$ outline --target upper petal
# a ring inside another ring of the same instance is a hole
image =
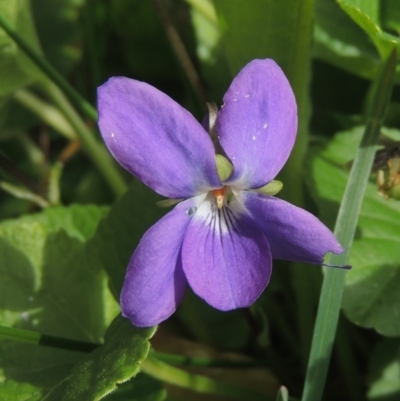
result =
[[[273,258],[317,264],[322,264],[324,256],[327,252],[342,253],[343,249],[332,232],[317,218],[310,213],[287,202],[277,198],[256,193],[249,191],[242,191],[240,197],[246,207],[257,222],[268,240]]]
[[[267,240],[250,216],[228,207],[217,209],[211,202],[205,201],[199,208],[189,225],[183,242],[182,253],[183,268],[188,281],[194,292],[215,308],[222,310],[228,310],[248,306],[254,302],[268,284],[272,268],[271,256]]]
[[[121,165],[151,188],[162,195],[172,198],[181,198],[190,197],[210,188],[216,188],[221,186],[215,163],[215,150],[207,133],[191,114],[166,95],[148,84],[123,77],[114,77],[98,88],[98,98],[99,126],[104,140],[110,151]]]
[[[191,218],[191,210],[196,204],[196,199],[191,199],[182,202],[149,229],[144,235],[130,260],[121,295],[121,306],[123,315],[131,320],[134,325],[141,327],[153,326],[168,318],[176,309],[183,298],[187,282],[181,266],[181,248],[184,235]]]
[[[216,127],[221,145],[234,166],[234,171],[228,182],[240,188],[258,188],[266,184],[274,178],[286,162],[293,146],[297,130],[297,108],[294,94],[286,77],[278,65],[270,59],[252,61],[243,68],[232,82],[223,99],[224,103],[217,117]]]

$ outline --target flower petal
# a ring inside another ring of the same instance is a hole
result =
[[[217,188],[221,186],[215,163],[215,153],[213,145],[207,133],[191,114],[166,95],[153,87],[142,82],[122,77],[114,77],[98,88],[99,127],[104,140],[110,151],[120,164],[135,176],[161,195],[172,198],[184,198],[193,196],[212,188]]]
[[[259,225],[262,231],[268,240],[273,258],[317,264],[322,264],[324,256],[327,252],[342,253],[343,249],[333,234],[320,220],[310,213],[287,202],[277,198],[248,191],[242,191],[240,197],[247,209]]]
[[[276,176],[287,160],[295,140],[297,128],[297,108],[294,94],[286,77],[278,65],[270,59],[252,61],[243,68],[231,84],[223,99],[224,103],[217,117],[216,127],[221,145],[234,166],[234,173],[228,181],[239,188],[258,188],[269,182]]]
[[[188,281],[194,292],[215,308],[222,310],[228,310],[248,306],[256,300],[269,282],[272,266],[271,256],[267,240],[250,216],[231,207],[215,208],[215,202],[206,201],[200,206],[189,225],[184,240],[182,250],[182,258],[183,268]]]
[[[179,204],[170,212],[149,229],[143,236],[130,261],[121,294],[121,306],[123,315],[131,320],[133,324],[139,327],[147,327],[155,325],[168,318],[176,309],[183,298],[187,282],[181,266],[181,247],[186,229],[191,219],[192,210],[196,207],[197,198],[192,198]]]

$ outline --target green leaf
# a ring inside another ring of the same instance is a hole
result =
[[[372,78],[376,73],[379,66],[379,54],[362,29],[356,24],[352,20],[340,7],[337,3],[329,0],[316,0],[315,11],[314,45],[313,50],[313,55],[318,58],[337,67],[341,68],[347,71],[365,78]]]
[[[105,344],[83,358],[72,370],[64,389],[62,401],[71,401],[75,400],[86,401],[96,401],[101,399],[115,389],[117,385],[126,381],[136,375],[139,371],[140,364],[147,356],[150,346],[149,340],[155,332],[156,328],[150,328],[142,329],[134,327],[130,321],[119,316],[114,321],[109,328],[105,336]],[[60,399],[53,396],[49,400],[59,401]]]
[[[355,323],[364,327],[372,327],[383,335],[400,335],[400,316],[398,287],[400,286],[400,235],[398,223],[400,219],[400,202],[393,200],[386,200],[378,194],[376,184],[371,180],[368,184],[358,223],[356,235],[350,258],[350,264],[354,267],[346,274],[346,283],[343,296],[342,306],[348,318]],[[307,181],[320,209],[322,220],[332,227],[344,190],[348,176],[346,165],[352,161],[362,135],[363,127],[359,127],[349,131],[340,133],[324,148],[320,147],[313,151],[311,161],[307,169]],[[390,133],[392,137],[400,137],[400,132],[386,129],[382,131]]]
[[[81,241],[85,241],[91,238],[95,233],[99,223],[108,212],[109,208],[105,206],[86,205],[84,206],[76,204],[68,207],[52,207],[39,214],[25,216],[18,220],[20,222],[31,222],[36,221],[46,226],[48,232],[59,231],[60,229],[65,230],[68,235]]]
[[[391,34],[384,32],[380,24],[381,3],[377,1],[363,0],[336,0],[337,2],[342,8],[354,21],[357,24],[364,30],[375,45],[383,58],[387,57],[391,50],[400,43],[400,38]]]
[[[369,383],[369,389],[367,395],[368,399],[372,401],[397,401],[400,397],[400,383],[399,379],[400,375],[400,343],[398,339],[385,339],[378,344],[372,355],[370,363],[370,369],[368,381]]]
[[[106,209],[93,206],[74,206],[67,208],[57,207],[38,214],[0,223],[0,311],[0,324],[11,327],[17,327],[36,331],[51,335],[98,343],[102,340],[104,333],[110,322],[118,312],[118,307],[108,289],[108,279],[104,271],[97,266],[90,265],[86,251],[86,241],[94,232]],[[64,380],[73,363],[81,358],[81,354],[17,343],[3,340],[0,344],[0,369],[4,378],[0,383],[0,393],[13,394],[7,399],[30,399],[18,397],[29,393],[32,401],[49,394]]]
[[[296,8],[291,0],[276,1],[272,0],[259,0],[255,2],[248,2],[240,0],[232,0],[228,2],[223,0],[213,0],[217,13],[219,24],[223,34],[222,39],[224,43],[228,62],[233,76],[246,64],[254,58],[273,58],[285,71],[291,63],[292,51],[296,35],[293,29],[296,19]]]
[[[387,29],[393,30],[400,34],[400,3],[396,0],[381,0],[382,7],[381,18],[383,27]]]
[[[166,211],[163,209],[156,207],[156,202],[160,200],[159,196],[135,179],[134,183],[126,193],[115,203],[107,217],[101,222],[95,235],[90,241],[88,245],[92,259],[90,264],[102,266],[108,273],[110,277],[110,285],[116,299],[119,299],[120,292],[129,260],[134,250],[145,231],[161,217]]]
[[[118,389],[107,397],[107,401],[161,401],[165,399],[167,395],[166,390],[163,385],[162,382],[140,372],[134,379],[118,387]]]
[[[0,28],[0,75],[2,78],[0,85],[0,96],[6,96],[16,89],[24,86],[32,82],[40,76],[40,72],[37,69],[8,35],[8,34]],[[36,52],[40,53],[40,48],[34,28],[30,11],[30,4],[28,0],[0,0],[0,13],[10,20],[16,28],[21,36],[25,39]]]

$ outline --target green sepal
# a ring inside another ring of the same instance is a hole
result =
[[[216,161],[217,169],[219,177],[222,182],[226,181],[231,175],[233,170],[233,167],[231,163],[223,156],[219,154],[216,154]]]
[[[256,192],[262,193],[268,195],[275,195],[281,191],[283,187],[283,183],[281,181],[275,180],[273,180],[261,188],[255,189]]]
[[[165,208],[173,206],[180,202],[184,200],[185,199],[163,199],[165,200],[158,201],[156,202],[156,206],[163,208]]]

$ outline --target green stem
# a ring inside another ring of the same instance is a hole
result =
[[[356,155],[340,207],[335,229],[335,235],[345,250],[341,255],[330,254],[326,263],[334,265],[346,265],[348,260],[364,195],[376,150],[376,146],[387,107],[392,91],[395,73],[396,61],[396,50],[394,49],[387,60],[381,67],[377,77],[371,88],[373,94],[369,116],[363,138]],[[332,351],[339,315],[346,271],[341,269],[328,268],[325,272],[315,327],[302,401],[319,401],[322,396]]]
[[[84,148],[94,164],[101,173],[106,181],[118,196],[125,192],[127,188],[127,186],[108,152],[105,149],[95,138],[91,130],[86,125],[71,105],[68,100],[56,85],[51,82],[41,83],[42,89],[48,94],[59,108],[74,129]]]
[[[46,208],[50,206],[49,202],[41,196],[33,192],[28,189],[14,185],[5,181],[0,181],[0,188],[14,197],[32,202],[42,208]]]
[[[76,105],[87,117],[96,122],[97,120],[97,110],[87,102],[64,78],[42,57],[33,50],[27,41],[20,36],[15,28],[9,20],[4,15],[0,13],[0,27],[12,38],[31,60],[49,79],[57,84],[70,98]]]
[[[50,104],[42,100],[30,91],[24,89],[20,89],[15,91],[13,96],[16,101],[28,109],[33,113],[39,117],[39,118],[58,132],[69,139],[76,139],[76,134],[70,123],[66,119],[62,113],[56,108]]]
[[[84,352],[91,352],[100,345],[82,341],[74,340],[52,336],[28,330],[0,326],[0,339],[11,340],[36,345],[44,346],[73,351]]]
[[[225,360],[206,357],[193,357],[181,355],[173,354],[162,353],[153,351],[150,351],[149,355],[159,360],[168,364],[175,365],[184,366],[199,367],[228,368],[232,369],[255,368],[265,367],[269,366],[266,361],[259,360],[253,361],[239,361]]]
[[[219,395],[242,401],[267,401],[272,399],[268,397],[252,390],[220,382],[201,375],[190,373],[166,364],[150,356],[141,364],[141,370],[145,373],[167,383],[202,393]]]
[[[102,345],[100,344],[90,343],[53,336],[47,335],[37,332],[29,330],[0,326],[0,339],[4,339],[27,343],[35,345],[50,346],[55,348],[66,349],[74,351],[86,352],[90,352]],[[265,361],[232,361],[203,357],[190,357],[181,355],[162,353],[151,350],[149,355],[162,362],[174,365],[198,367],[241,368],[258,368],[268,366]]]
[[[111,158],[105,150],[95,139],[90,131],[70,104],[64,95],[60,90],[64,91],[82,112],[95,122],[97,122],[98,115],[96,110],[43,58],[33,50],[29,44],[18,34],[16,30],[7,18],[0,13],[0,27],[4,29],[7,33],[18,45],[38,68],[49,78],[49,82],[42,82],[41,85],[57,104],[62,112],[76,132],[89,156],[102,174],[107,182],[117,195],[121,195],[128,188],[119,173]]]

